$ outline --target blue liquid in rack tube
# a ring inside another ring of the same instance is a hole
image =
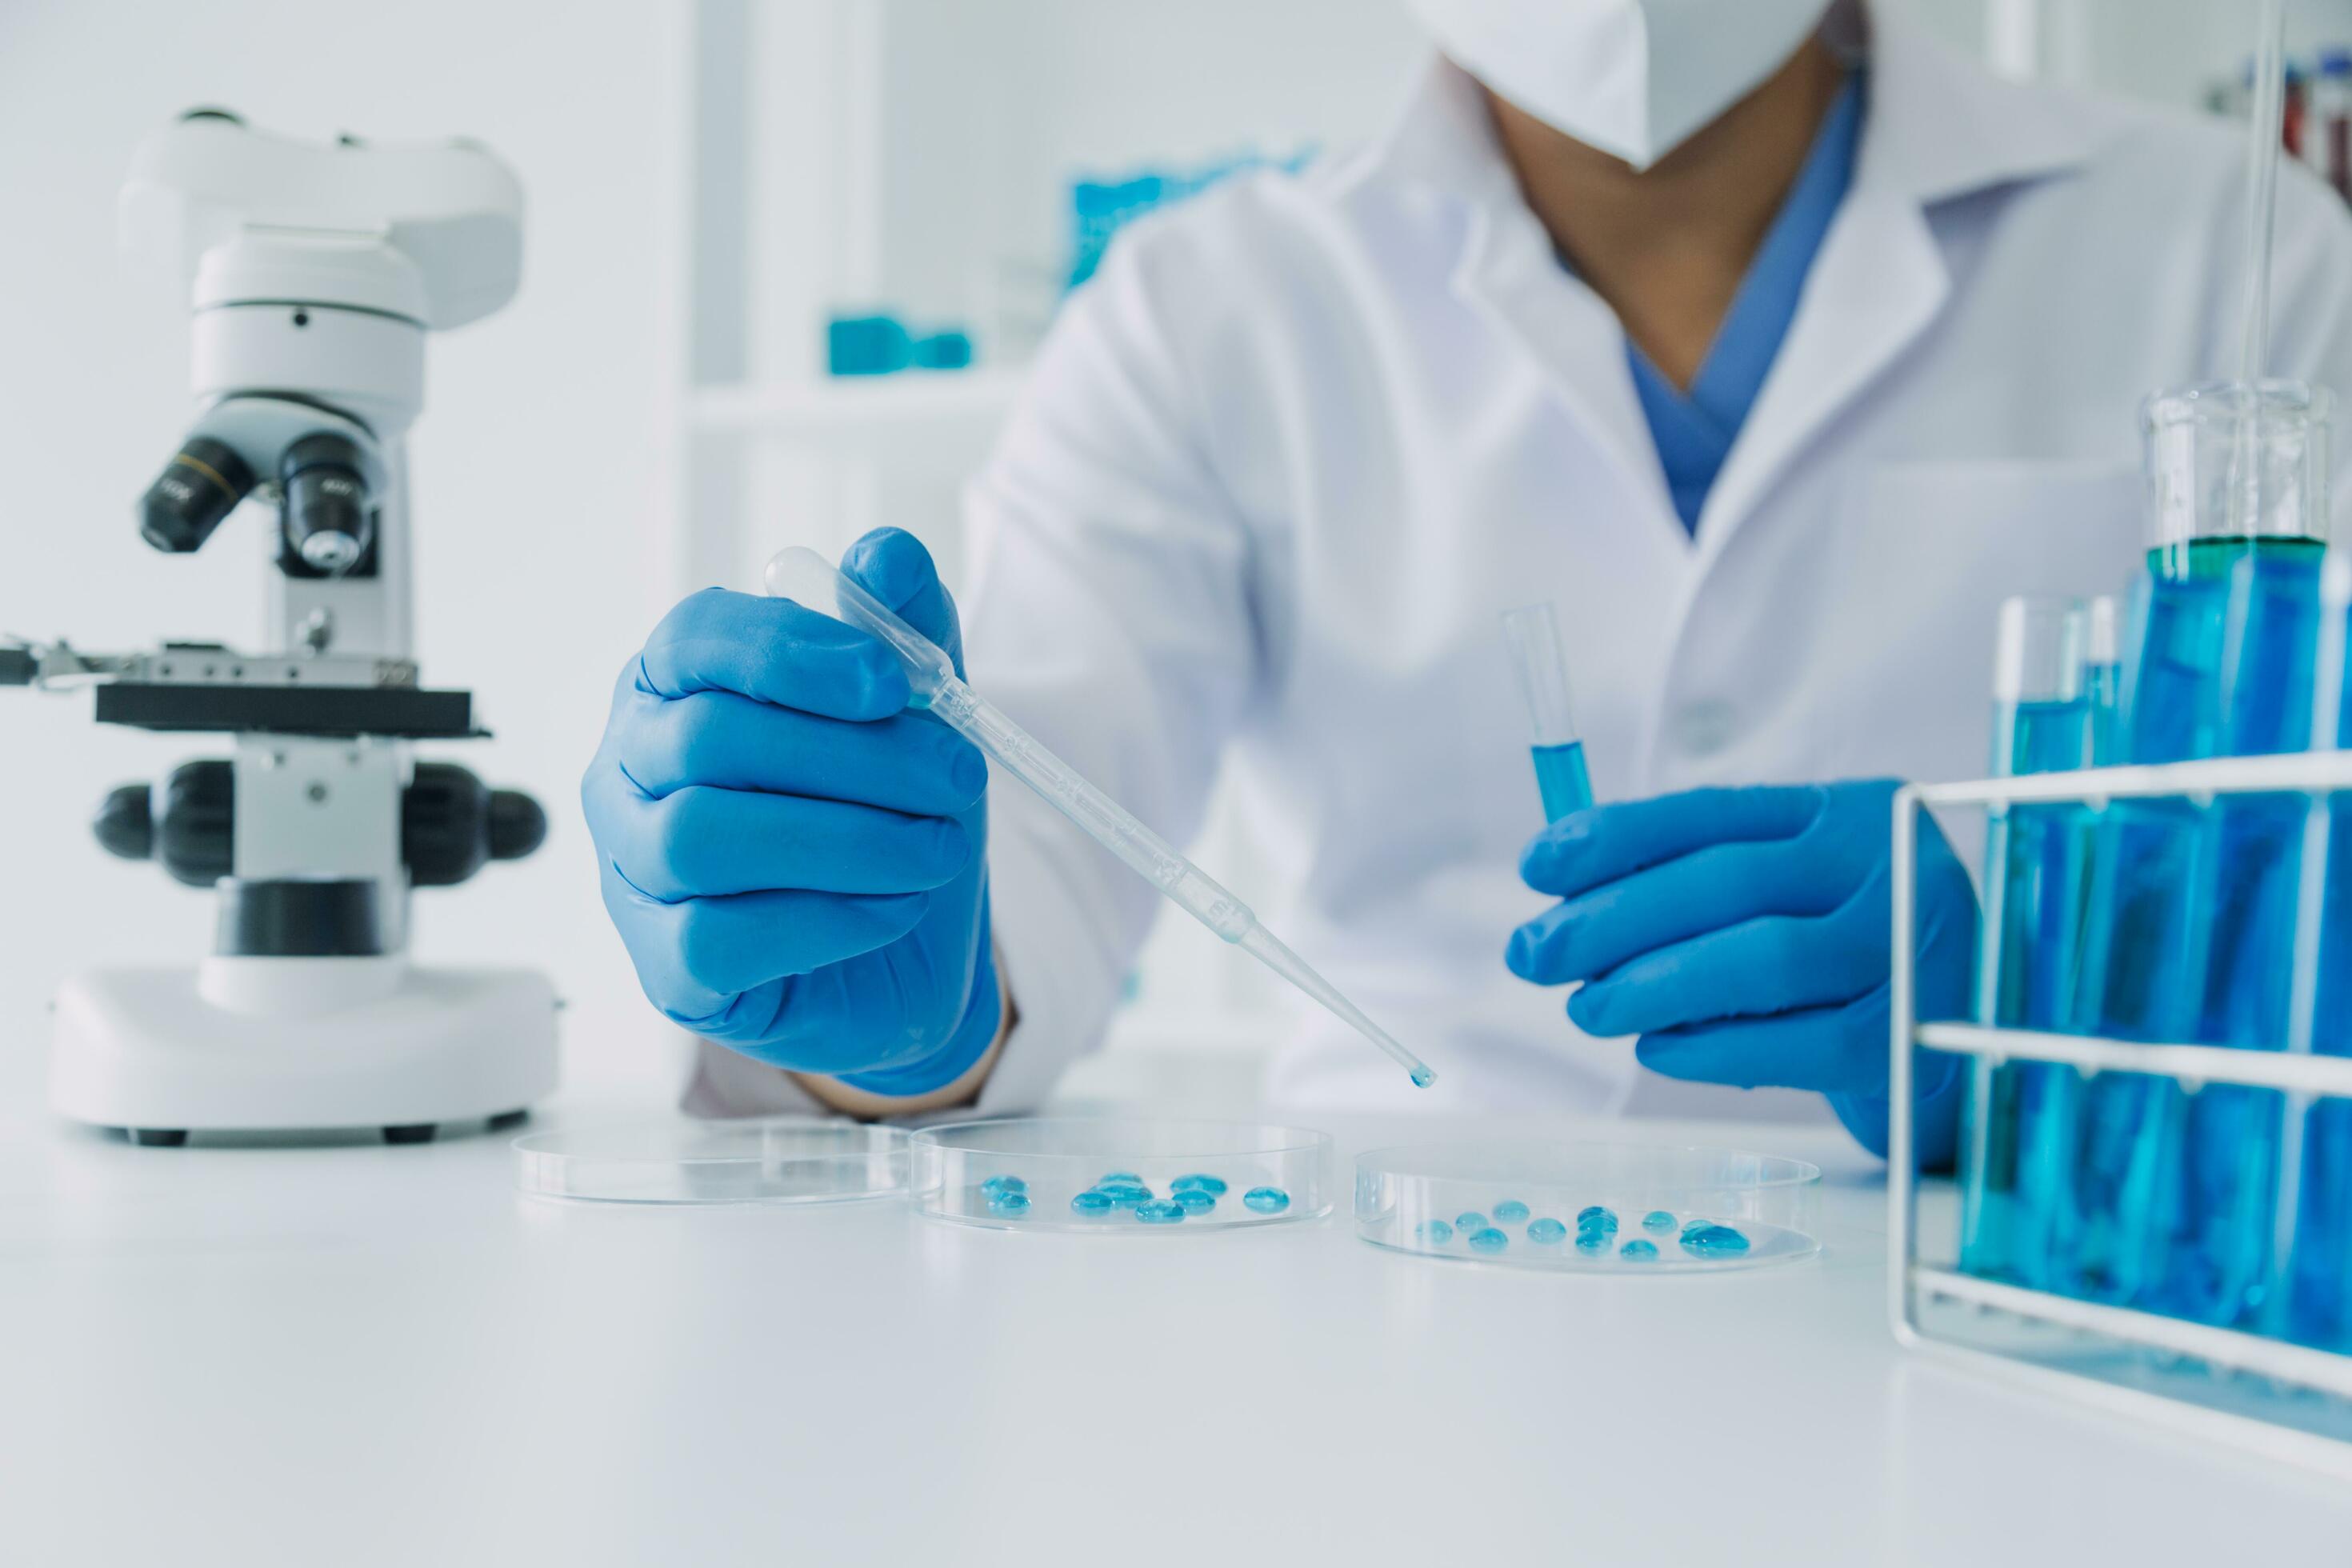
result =
[[[1547,821],[1555,822],[1574,812],[1589,808],[1594,802],[1582,745],[1580,739],[1558,745],[1531,747],[1531,754]]]
[[[2261,1314],[2268,1293],[2284,1098],[2278,1091],[2218,1085],[2182,1099],[2178,1163],[2162,1172],[2161,1215],[2169,1225],[2155,1237],[2158,1268],[2149,1306],[2221,1327],[2250,1324]],[[2290,1026],[2295,924],[2307,797],[2273,793],[2221,797],[2212,808],[2216,874],[2210,889],[2210,944],[2196,1043],[2268,1050],[2284,1049]],[[2224,636],[2221,749],[2228,755],[2249,756],[2307,750],[2311,739],[2312,686],[2319,615],[2317,542],[2274,542],[2237,561],[2230,575]]]
[[[2300,1198],[2286,1279],[2284,1332],[2296,1341],[2340,1352],[2352,1352],[2352,1100],[2315,1100],[2305,1118]],[[2323,913],[2320,928],[2312,1041],[2314,1054],[2352,1057],[2352,794],[2339,794],[2330,797]],[[2346,681],[2339,710],[2336,743],[2352,747],[2352,680]]]
[[[2050,1196],[2058,1187],[2076,1080],[2070,1068],[2015,1061],[1990,1068],[1980,1061],[1970,1064],[1970,1138],[1962,1150],[1962,1269],[2009,1282],[2040,1285],[2048,1272]],[[1995,965],[1991,1024],[2053,1031],[2064,1027],[2074,974],[2089,848],[2087,816],[2079,805],[2018,805],[1994,815],[1988,822],[1988,926],[1979,962]],[[2088,764],[2094,710],[2086,700],[2019,702],[1998,710],[1995,772],[2014,774],[2068,770]]]
[[[2158,798],[2113,802],[2096,827],[2076,1016],[2096,1035],[2162,1044],[2189,1039],[2200,1016],[2210,909],[2195,891],[2209,884],[2214,850],[2210,819],[2186,800]],[[2053,1197],[2053,1288],[2110,1304],[2136,1302],[2148,1281],[2155,1236],[2162,1227],[2163,1176],[2175,1164],[2182,1098],[2176,1085],[2130,1073],[2103,1073],[2081,1085],[2067,1178]],[[2120,743],[2127,763],[2157,763],[2211,757],[2220,747],[2221,658],[2229,559],[2214,547],[2243,548],[2243,541],[2200,540],[2186,547],[2188,570],[2160,573],[2155,553],[2137,596],[2137,647],[2124,696]]]

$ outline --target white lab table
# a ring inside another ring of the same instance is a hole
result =
[[[50,1122],[23,1102],[0,1114],[0,1563],[908,1563],[931,1552],[961,1563],[2341,1563],[2352,1559],[2352,1488],[1925,1365],[1897,1351],[1885,1323],[1884,1185],[1873,1165],[1826,1131],[1619,1124],[1611,1135],[1759,1143],[1827,1166],[1824,1254],[1816,1263],[1747,1273],[1633,1280],[1553,1277],[1392,1256],[1358,1242],[1343,1198],[1355,1152],[1398,1135],[1580,1131],[1570,1121],[1380,1124],[1334,1118],[1341,1209],[1322,1224],[1129,1242],[982,1231],[923,1221],[896,1205],[656,1209],[560,1205],[515,1194],[504,1137],[420,1146],[135,1148]],[[614,1119],[616,1107],[558,1100],[538,1124]]]

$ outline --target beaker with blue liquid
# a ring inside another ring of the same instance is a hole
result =
[[[2002,1027],[2057,1032],[2066,1027],[2077,962],[2089,866],[2090,816],[2077,803],[2021,803],[1995,808],[1989,817],[1975,1008],[1979,1022]],[[2044,1282],[2050,1256],[2051,1194],[2057,1190],[2078,1081],[2071,1070],[2048,1064],[1970,1058],[1959,1175],[1962,1195],[1960,1268],[1980,1276],[2033,1287]],[[2080,600],[2019,596],[2003,603],[1999,618],[1993,689],[1992,773],[2000,776],[2070,770],[2092,764],[2095,731],[2093,605]],[[2099,619],[2111,632],[2114,619],[2111,604]]]
[[[2120,715],[2121,761],[2148,764],[2301,749],[2308,742],[2309,676],[2326,513],[2328,394],[2295,383],[2214,384],[2151,398],[2144,422],[2154,516],[2147,570],[2137,585]],[[2284,1045],[2300,799],[2236,795],[2210,806],[2180,797],[2116,801],[2096,832],[2079,1005],[2084,1028],[2116,1039],[2277,1048]],[[2213,1323],[2240,1324],[2259,1310],[2268,1276],[2281,1103],[2275,1092],[2222,1086],[2191,1097],[2172,1080],[2108,1072],[2083,1086],[2067,1204],[2059,1210],[2060,1288],[2093,1300],[2142,1305]]]

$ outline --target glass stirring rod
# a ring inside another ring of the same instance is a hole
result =
[[[937,715],[1225,942],[1244,949],[1360,1034],[1407,1069],[1417,1087],[1432,1084],[1435,1074],[1405,1047],[1372,1022],[1264,926],[1250,909],[957,678],[948,656],[812,550],[792,546],[771,559],[763,574],[767,592],[851,624],[877,637],[898,655],[912,691],[911,705]]]

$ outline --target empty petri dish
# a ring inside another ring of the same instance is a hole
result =
[[[515,1140],[516,1184],[524,1193],[569,1200],[667,1205],[808,1204],[866,1199],[899,1194],[906,1189],[909,1158],[905,1133],[898,1128],[800,1117],[700,1121],[680,1118],[629,1125],[543,1131]]]
[[[1002,1229],[1130,1236],[1174,1236],[1249,1228],[1321,1218],[1332,1209],[1329,1135],[1308,1130],[1259,1123],[1083,1118],[1033,1118],[971,1121],[927,1127],[911,1134],[910,1194],[920,1211],[936,1219]],[[992,1199],[1009,1181],[1020,1183],[1030,1203],[1016,1214]]]
[[[1507,1142],[1396,1147],[1365,1152],[1357,1161],[1354,1203],[1360,1237],[1382,1247],[1424,1256],[1551,1271],[1622,1274],[1680,1274],[1754,1268],[1815,1257],[1821,1170],[1801,1161],[1738,1150],[1605,1143]],[[1454,1216],[1475,1210],[1488,1215],[1486,1227],[1466,1236]]]

